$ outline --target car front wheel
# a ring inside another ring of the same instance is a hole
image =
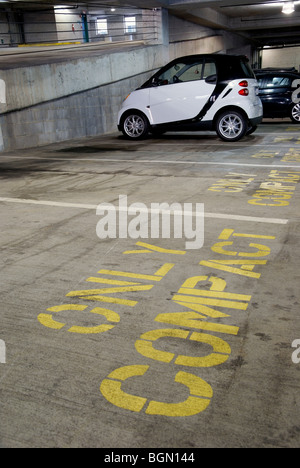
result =
[[[226,111],[219,116],[216,123],[216,131],[218,135],[222,140],[232,142],[238,141],[245,136],[248,128],[247,122],[244,116],[240,113],[236,111]]]
[[[141,113],[133,111],[128,114],[123,118],[122,122],[121,129],[123,133],[127,138],[134,139],[142,139],[148,134],[149,130],[149,124],[147,118]]]

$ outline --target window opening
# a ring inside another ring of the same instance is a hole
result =
[[[129,16],[131,17],[126,17],[124,18],[125,28],[125,33],[131,34],[137,32],[136,21],[136,17],[134,16]]]
[[[108,28],[107,19],[103,19],[97,18],[96,25],[96,29],[97,35],[104,35],[108,34]]]

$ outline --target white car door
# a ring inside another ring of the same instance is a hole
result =
[[[214,91],[217,81],[215,64],[211,61],[205,63],[203,59],[195,63],[177,63],[160,75],[154,82],[154,86],[150,88],[150,109],[153,125],[187,120],[195,118],[201,111]]]

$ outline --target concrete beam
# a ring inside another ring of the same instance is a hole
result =
[[[201,8],[212,7],[227,7],[229,2],[226,0],[169,0],[165,0],[165,2],[162,0],[162,3],[165,3],[171,7],[175,6],[179,8],[186,8],[190,6],[194,6],[199,7],[201,4]],[[253,5],[258,4],[258,5],[262,3],[262,0],[251,0],[251,2],[248,0],[230,0],[230,6],[241,5],[247,6],[250,2],[252,6]]]
[[[224,30],[230,29],[230,22],[229,18],[225,15],[211,8],[194,8],[192,9],[188,9],[181,12],[180,15],[181,17],[198,24],[216,29],[226,29]],[[169,9],[174,15],[178,14],[178,10],[170,8]]]
[[[231,19],[230,24],[231,29],[238,31],[265,29],[288,28],[295,27],[299,27],[300,19],[300,15],[292,15],[290,18],[285,15],[279,16],[272,16],[261,19],[257,18],[259,17],[235,18]]]

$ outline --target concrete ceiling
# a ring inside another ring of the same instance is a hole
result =
[[[1,5],[9,4],[15,8],[25,8],[29,5],[33,6],[54,4],[73,5],[87,4],[91,7],[116,6],[133,6],[143,8],[151,8],[162,7],[167,9],[174,15],[214,29],[229,31],[247,37],[252,44],[258,46],[270,45],[274,46],[293,45],[300,44],[300,1],[294,1],[295,12],[289,15],[282,14],[282,6],[287,0],[280,1],[276,0],[265,1],[259,0],[149,0],[88,0],[84,1],[62,0],[14,0],[8,1],[0,0]]]
[[[284,2],[275,0],[267,1],[247,0],[169,0],[169,8],[179,14],[195,22],[214,28],[224,29],[246,36],[257,46],[270,45],[288,45],[300,43],[300,1],[294,1],[295,12],[290,15],[286,15],[282,13]]]

